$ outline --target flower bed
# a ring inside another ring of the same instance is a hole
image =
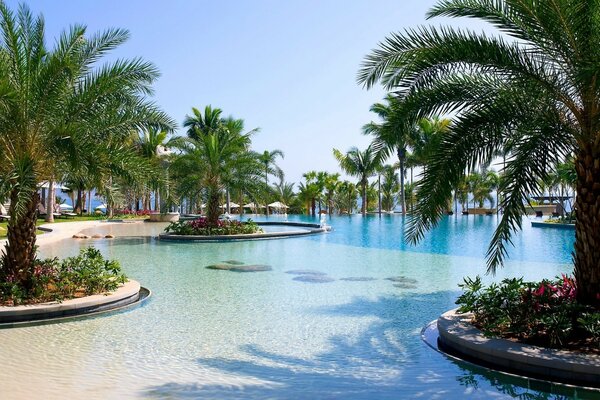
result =
[[[474,314],[472,324],[483,331],[485,335],[500,337],[545,347],[559,348],[600,354],[600,310],[576,302],[576,283],[574,278],[564,275],[553,280],[544,280],[540,282],[526,282],[521,278],[505,279],[499,284],[494,283],[484,288],[479,277],[474,279],[466,278],[461,286],[464,292],[455,303],[460,306],[457,312],[464,313],[469,312]]]
[[[60,301],[113,291],[127,281],[127,277],[121,272],[121,267],[117,261],[105,260],[98,249],[90,248],[82,249],[78,256],[67,258],[61,261],[56,258],[41,260],[36,260],[34,270],[32,286],[31,290],[27,291],[11,276],[0,276],[0,306],[11,306],[25,304],[33,304],[51,301]]]
[[[241,222],[236,220],[220,220],[215,224],[211,224],[206,217],[202,217],[189,221],[183,221],[173,222],[165,228],[165,232],[177,235],[192,235],[205,236],[228,235],[250,234],[261,233],[264,231],[251,219],[245,222]]]

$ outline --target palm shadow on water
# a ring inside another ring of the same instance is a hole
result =
[[[479,367],[452,360],[428,347],[420,338],[420,329],[444,311],[430,305],[451,304],[458,293],[448,291],[426,294],[411,294],[405,297],[387,296],[376,299],[355,298],[352,302],[334,307],[324,307],[312,310],[315,314],[344,317],[368,317],[375,320],[356,337],[337,335],[327,338],[328,349],[309,358],[281,355],[252,344],[240,346],[241,359],[221,358],[197,358],[199,369],[215,371],[225,376],[222,383],[184,383],[172,382],[147,388],[142,395],[153,398],[186,399],[200,398],[219,399],[350,399],[457,398],[468,396],[474,398],[487,398],[491,396],[548,399],[562,397],[533,389],[529,380],[504,376]]]

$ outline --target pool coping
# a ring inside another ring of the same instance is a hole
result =
[[[557,223],[553,223],[538,221],[531,221],[531,226],[534,227],[549,228],[566,229],[570,229],[574,230],[575,228],[575,224]]]
[[[30,305],[8,306],[0,306],[0,326],[7,324],[8,325],[25,322],[33,322],[65,317],[79,316],[102,311],[106,311],[122,307],[137,302],[140,296],[141,286],[136,280],[129,280],[111,293],[92,295],[60,302],[55,301],[44,303]]]
[[[265,221],[267,222],[255,222],[260,226],[286,226],[310,228],[296,231],[274,232],[257,233],[249,234],[225,235],[214,235],[210,236],[196,235],[180,235],[169,233],[161,233],[158,237],[162,240],[174,241],[219,242],[254,240],[285,238],[302,236],[325,233],[330,230],[330,226],[323,226],[316,224],[297,222]]]
[[[504,339],[487,337],[478,329],[470,323],[472,313],[459,314],[455,308],[441,315],[437,321],[440,350],[486,367],[549,381],[600,388],[600,356],[547,348],[514,342]]]

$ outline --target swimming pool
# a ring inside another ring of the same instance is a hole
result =
[[[420,341],[422,327],[453,306],[462,277],[485,273],[484,253],[496,221],[496,216],[449,216],[415,248],[402,241],[403,219],[399,215],[334,217],[327,221],[335,229],[329,234],[289,239],[227,243],[194,243],[162,242],[150,237],[127,237],[93,242],[105,255],[120,260],[127,274],[152,290],[154,297],[147,305],[129,312],[66,323],[0,330],[1,396],[12,398],[116,398],[333,399],[460,398],[510,398],[512,393],[539,394],[527,380],[508,378],[446,358]],[[516,236],[511,259],[496,277],[485,277],[486,281],[511,276],[539,279],[570,271],[570,255],[574,231],[531,228],[525,220],[524,231]],[[250,273],[208,270],[205,266],[224,261],[271,265],[273,271]],[[44,256],[68,256],[91,242],[69,240],[41,249]],[[296,279],[303,276],[286,272],[315,269],[334,281],[319,284]],[[290,220],[315,220],[290,216]],[[402,276],[401,282],[387,279]]]

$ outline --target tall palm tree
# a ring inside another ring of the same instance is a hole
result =
[[[380,153],[375,150],[374,146],[370,145],[363,151],[361,151],[355,147],[351,148],[346,154],[341,153],[338,149],[333,149],[334,156],[338,161],[343,171],[352,176],[355,176],[359,178],[359,184],[361,188],[362,200],[361,213],[366,216],[368,202],[367,195],[368,178],[372,176],[381,164]]]
[[[324,181],[325,195],[327,206],[328,214],[333,216],[334,206],[334,196],[341,183],[339,180],[341,174],[337,173],[327,174]]]
[[[187,138],[183,138],[173,141],[173,145],[181,150],[182,154],[173,161],[172,168],[178,177],[192,175],[197,180],[197,186],[205,189],[207,193],[207,217],[210,224],[217,224],[220,213],[220,198],[225,190],[228,195],[228,189],[255,191],[262,180],[262,165],[259,160],[258,155],[250,150],[251,137],[258,130],[243,133],[244,127],[243,120],[229,118],[222,120],[213,128],[202,131],[196,126],[192,127]]]
[[[391,165],[383,166],[382,171],[383,182],[381,186],[382,196],[382,209],[389,211],[393,211],[396,205],[396,196],[400,188],[399,178],[395,168]],[[408,195],[406,199],[407,201],[409,196]]]
[[[301,183],[299,187],[301,193],[303,197],[308,195],[312,196],[308,199],[310,203],[310,214],[315,217],[316,213],[316,208],[317,200],[322,196],[323,185],[319,182],[318,177],[318,173],[315,171],[309,171],[303,174],[303,178],[305,179],[305,183]]]
[[[167,131],[154,128],[155,129],[146,129],[142,131],[136,139],[136,144],[142,156],[148,160],[157,172],[149,177],[148,182],[154,192],[154,207],[155,211],[160,211],[160,192],[162,187],[167,184],[165,171],[166,167],[166,159],[168,154],[167,147],[168,143],[167,140],[169,132]]]
[[[274,175],[282,181],[284,176],[283,172],[276,163],[277,156],[278,157],[284,158],[284,152],[278,149],[270,151],[266,150],[263,153],[259,154],[259,159],[262,164],[264,168],[265,188],[266,193],[270,192],[269,191],[269,187],[268,178],[269,174]],[[266,207],[266,212],[268,216],[269,211],[269,207]],[[264,202],[268,205],[268,200]]]
[[[196,108],[192,107],[192,115],[186,115],[182,126],[187,129],[187,136],[192,139],[199,139],[199,136],[214,132],[222,126],[223,120],[221,116],[222,110],[218,108],[213,109],[211,105],[207,105],[204,110],[204,114]]]
[[[334,196],[334,202],[340,214],[345,213],[352,214],[354,209],[357,205],[357,198],[359,194],[355,184],[351,182],[347,181],[342,181],[339,185]]]
[[[35,227],[39,197],[37,191],[38,183],[44,180],[53,181],[61,175],[61,168],[72,168],[98,176],[117,175],[124,169],[137,155],[122,143],[132,130],[142,126],[160,126],[166,129],[172,129],[174,122],[147,99],[152,93],[152,84],[158,76],[158,70],[151,64],[139,59],[114,61],[103,65],[97,63],[104,55],[127,40],[128,31],[113,29],[88,37],[85,26],[75,25],[61,35],[52,49],[46,47],[43,17],[33,17],[27,6],[21,5],[16,14],[0,1],[0,174],[0,185],[9,190],[11,200],[8,239],[2,259],[2,277],[10,276],[27,290],[31,288],[36,245]],[[50,213],[53,205],[53,195],[49,197]]]
[[[416,135],[415,126],[410,124],[409,121],[402,118],[402,114],[397,111],[398,103],[394,96],[388,95],[385,99],[386,103],[377,103],[371,106],[370,111],[375,112],[382,121],[381,123],[371,122],[363,126],[363,133],[374,136],[373,142],[373,146],[382,160],[387,159],[395,150],[398,160],[400,175],[400,202],[402,214],[406,216],[405,187],[405,181],[406,163],[408,154],[408,150],[414,143],[416,139]]]
[[[597,293],[600,286],[600,231],[597,227],[600,216],[600,51],[597,45],[600,40],[600,2],[585,0],[566,0],[547,2],[532,0],[444,0],[429,11],[428,17],[467,17],[485,21],[500,30],[505,37],[450,28],[425,27],[392,35],[366,58],[358,80],[369,87],[380,80],[387,89],[396,91],[405,107],[413,117],[454,111],[458,116],[420,184],[418,214],[412,222],[408,233],[413,240],[419,239],[440,218],[441,206],[466,167],[489,162],[493,154],[507,154],[505,177],[500,188],[504,213],[488,249],[488,270],[493,271],[502,264],[507,252],[506,246],[515,230],[521,228],[525,195],[540,192],[539,182],[568,155],[574,154],[577,176],[576,229],[573,261],[578,287],[578,301],[599,304]]]

